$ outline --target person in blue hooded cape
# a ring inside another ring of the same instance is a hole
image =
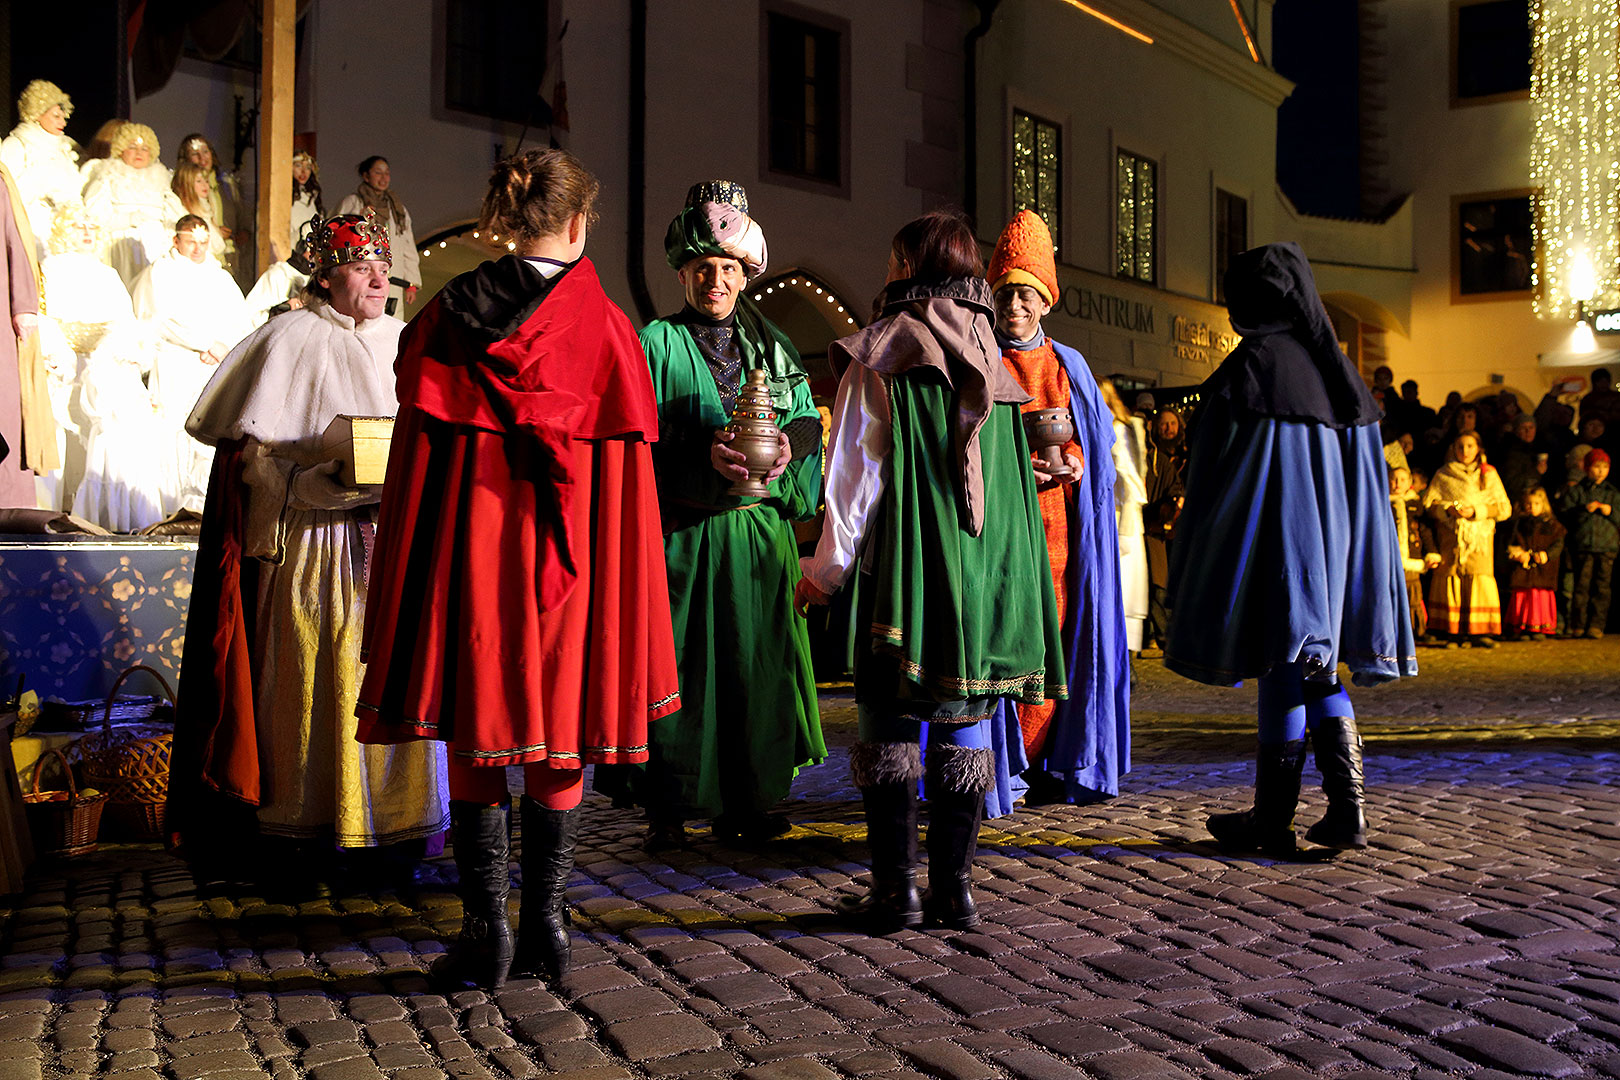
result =
[[[1022,409],[1067,408],[1074,419],[1076,436],[1066,449],[1073,475],[1052,478],[1037,465],[1038,495],[1061,622],[1069,698],[1007,707],[1020,723],[1023,747],[1012,745],[997,760],[1015,768],[1019,749],[1024,750],[1029,766],[1011,785],[1026,786],[1025,803],[1086,802],[1118,795],[1120,776],[1130,769],[1130,674],[1115,501],[1114,424],[1097,381],[1081,353],[1046,337],[1040,323],[1058,297],[1054,250],[1048,226],[1038,215],[1024,209],[1003,229],[987,270],[996,305],[996,333],[1004,364],[1032,399]],[[1008,789],[999,778],[991,804]]]
[[[1168,594],[1173,613],[1164,661],[1171,670],[1208,685],[1231,686],[1259,677],[1258,754],[1253,807],[1243,812],[1212,815],[1207,826],[1223,850],[1287,857],[1297,852],[1293,823],[1309,736],[1328,800],[1327,814],[1305,834],[1312,843],[1339,850],[1366,846],[1362,744],[1350,699],[1337,671],[1345,663],[1356,685],[1373,685],[1417,674],[1403,567],[1389,504],[1377,402],[1339,346],[1302,249],[1292,242],[1254,248],[1233,258],[1225,280],[1230,320],[1243,339],[1204,385],[1192,433],[1185,500],[1171,548]]]

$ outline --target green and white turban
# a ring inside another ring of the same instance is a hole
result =
[[[762,229],[748,214],[747,196],[742,186],[730,181],[717,180],[695,184],[688,193],[685,205],[670,224],[665,241],[667,263],[678,270],[694,259],[709,256],[733,258],[741,262],[750,280],[763,272],[767,264],[768,251]]]

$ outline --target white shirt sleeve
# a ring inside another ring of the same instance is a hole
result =
[[[851,363],[840,383],[834,404],[826,462],[825,518],[816,553],[801,560],[802,574],[820,591],[833,594],[846,582],[857,561],[890,477],[889,455],[892,448],[892,425],[888,390],[882,376],[857,363]]]

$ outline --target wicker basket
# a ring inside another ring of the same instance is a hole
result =
[[[103,811],[111,795],[104,790],[88,796],[80,795],[73,778],[71,766],[61,752],[53,748],[40,756],[33,770],[32,791],[23,795],[28,819],[37,853],[42,857],[68,857],[88,854],[96,850],[99,829]],[[51,755],[58,759],[66,779],[67,790],[40,791],[41,770]]]
[[[144,665],[133,665],[119,676],[108,696],[101,731],[88,735],[79,744],[86,782],[107,792],[110,798],[108,813],[109,836],[156,842],[164,838],[164,820],[173,736],[172,731],[114,729],[110,718],[119,686],[135,672],[145,672],[158,680],[172,705],[175,695],[160,672]]]

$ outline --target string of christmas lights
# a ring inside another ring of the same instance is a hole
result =
[[[1531,157],[1531,182],[1538,190],[1534,220],[1534,310],[1542,318],[1576,318],[1582,301],[1595,308],[1620,308],[1620,118],[1615,112],[1620,95],[1620,75],[1616,63],[1617,38],[1620,34],[1620,0],[1531,0],[1533,55],[1531,98],[1535,126]]]

